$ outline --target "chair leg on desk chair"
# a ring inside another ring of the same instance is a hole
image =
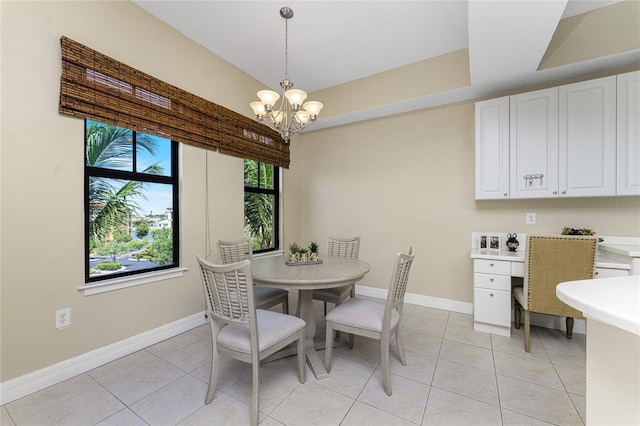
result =
[[[574,318],[572,317],[567,317],[566,320],[566,336],[569,340],[570,339],[572,338],[572,334],[574,323]]]
[[[521,325],[521,306],[517,300],[514,300],[515,304],[514,309],[514,324],[516,329],[519,329]]]
[[[524,328],[525,336],[525,351],[530,354],[530,313],[527,309],[524,312],[524,324],[525,330]]]

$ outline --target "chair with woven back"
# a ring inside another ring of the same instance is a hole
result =
[[[360,237],[342,238],[329,236],[327,239],[327,247],[326,252],[327,256],[332,256],[357,259],[359,254]],[[324,303],[324,314],[327,315],[327,303],[332,303],[337,306],[344,302],[347,298],[355,296],[355,289],[353,284],[341,287],[313,290],[313,299],[323,301]]]
[[[259,375],[260,361],[292,343],[297,342],[298,372],[300,384],[306,382],[306,374],[305,321],[297,317],[277,312],[260,309],[256,309],[253,287],[254,287],[249,259],[224,265],[216,265],[198,257],[212,335],[212,351],[211,370],[205,404],[211,403],[214,395],[218,377],[219,363],[219,352],[244,362],[252,363],[252,378],[253,382],[251,424],[257,426],[259,417]]]
[[[396,341],[402,365],[406,365],[406,361],[401,331],[404,299],[410,270],[414,257],[411,247],[408,254],[398,253],[396,259],[388,289],[387,298],[384,304],[370,300],[357,297],[350,298],[327,314],[326,323],[325,367],[329,373],[331,369],[333,347],[332,343],[334,330],[366,337],[380,341],[381,357],[381,362],[383,369],[383,384],[386,395],[392,395],[391,383],[389,351],[394,335]]]
[[[594,278],[595,260],[598,237],[584,236],[552,235],[527,235],[525,259],[525,273],[523,285],[514,286],[512,290],[515,301],[515,308],[514,313],[516,330],[520,328],[521,314],[521,309],[524,310],[525,351],[530,353],[530,312],[566,317],[566,336],[571,339],[573,330],[574,318],[583,318],[582,313],[560,301],[556,295],[556,286],[561,282]]]
[[[222,264],[234,263],[246,259],[253,261],[253,252],[251,240],[246,239],[236,241],[226,241],[218,240],[217,245],[219,256]],[[256,286],[254,292],[257,309],[268,309],[279,304],[282,304],[283,313],[289,314],[289,295],[287,290],[268,287]]]

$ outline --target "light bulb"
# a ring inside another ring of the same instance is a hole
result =
[[[280,97],[280,95],[276,92],[269,90],[262,90],[257,92],[257,95],[261,101],[266,107],[267,105],[272,107],[277,101]]]
[[[306,99],[307,95],[304,91],[296,89],[290,89],[285,92],[285,96],[291,105],[301,105],[304,100]]]
[[[303,106],[304,110],[311,115],[313,115],[317,116],[323,107],[323,103],[316,101],[308,101],[310,102],[306,102]]]

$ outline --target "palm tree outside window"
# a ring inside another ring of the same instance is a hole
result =
[[[85,279],[87,283],[128,275],[169,268],[178,266],[178,205],[178,156],[177,143],[168,139],[90,120],[85,120]]]
[[[257,253],[277,250],[279,246],[279,167],[253,160],[244,159],[244,228],[245,238],[251,238],[253,242],[253,251]]]

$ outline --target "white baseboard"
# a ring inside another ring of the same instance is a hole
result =
[[[91,370],[122,357],[192,329],[207,322],[204,311],[190,316],[103,347],[10,380],[0,383],[0,406],[50,386]]]
[[[406,293],[405,298],[406,303],[467,314],[473,314],[473,304],[471,303],[410,293]],[[566,328],[565,318],[535,313],[531,313],[530,321],[532,325],[536,326],[564,331]],[[356,285],[356,293],[365,296],[382,299],[386,299],[388,290],[360,285]],[[581,319],[575,319],[573,332],[579,334],[585,334],[586,331],[585,320]],[[511,309],[512,321],[513,323],[513,309]]]
[[[566,330],[566,321],[565,317],[560,317],[536,313],[531,312],[530,315],[530,321],[531,325],[552,329],[564,331]],[[586,324],[584,319],[574,319],[573,333],[580,334],[586,334]]]
[[[93,369],[127,355],[197,327],[207,322],[204,311],[157,328],[139,334],[115,343],[7,381],[0,383],[0,406]],[[408,293],[405,296],[405,302],[417,305],[467,314],[473,314],[473,304],[447,299]],[[531,313],[531,324],[552,329],[564,330],[564,318]],[[388,290],[359,285],[356,288],[356,293],[364,296],[385,299]],[[585,320],[575,319],[574,333],[585,334]]]
[[[463,302],[454,300],[434,297],[410,293],[405,293],[405,302],[421,306],[452,311],[467,314],[473,314],[473,303]],[[356,293],[365,296],[383,299],[386,299],[388,290],[360,285],[356,285]]]

